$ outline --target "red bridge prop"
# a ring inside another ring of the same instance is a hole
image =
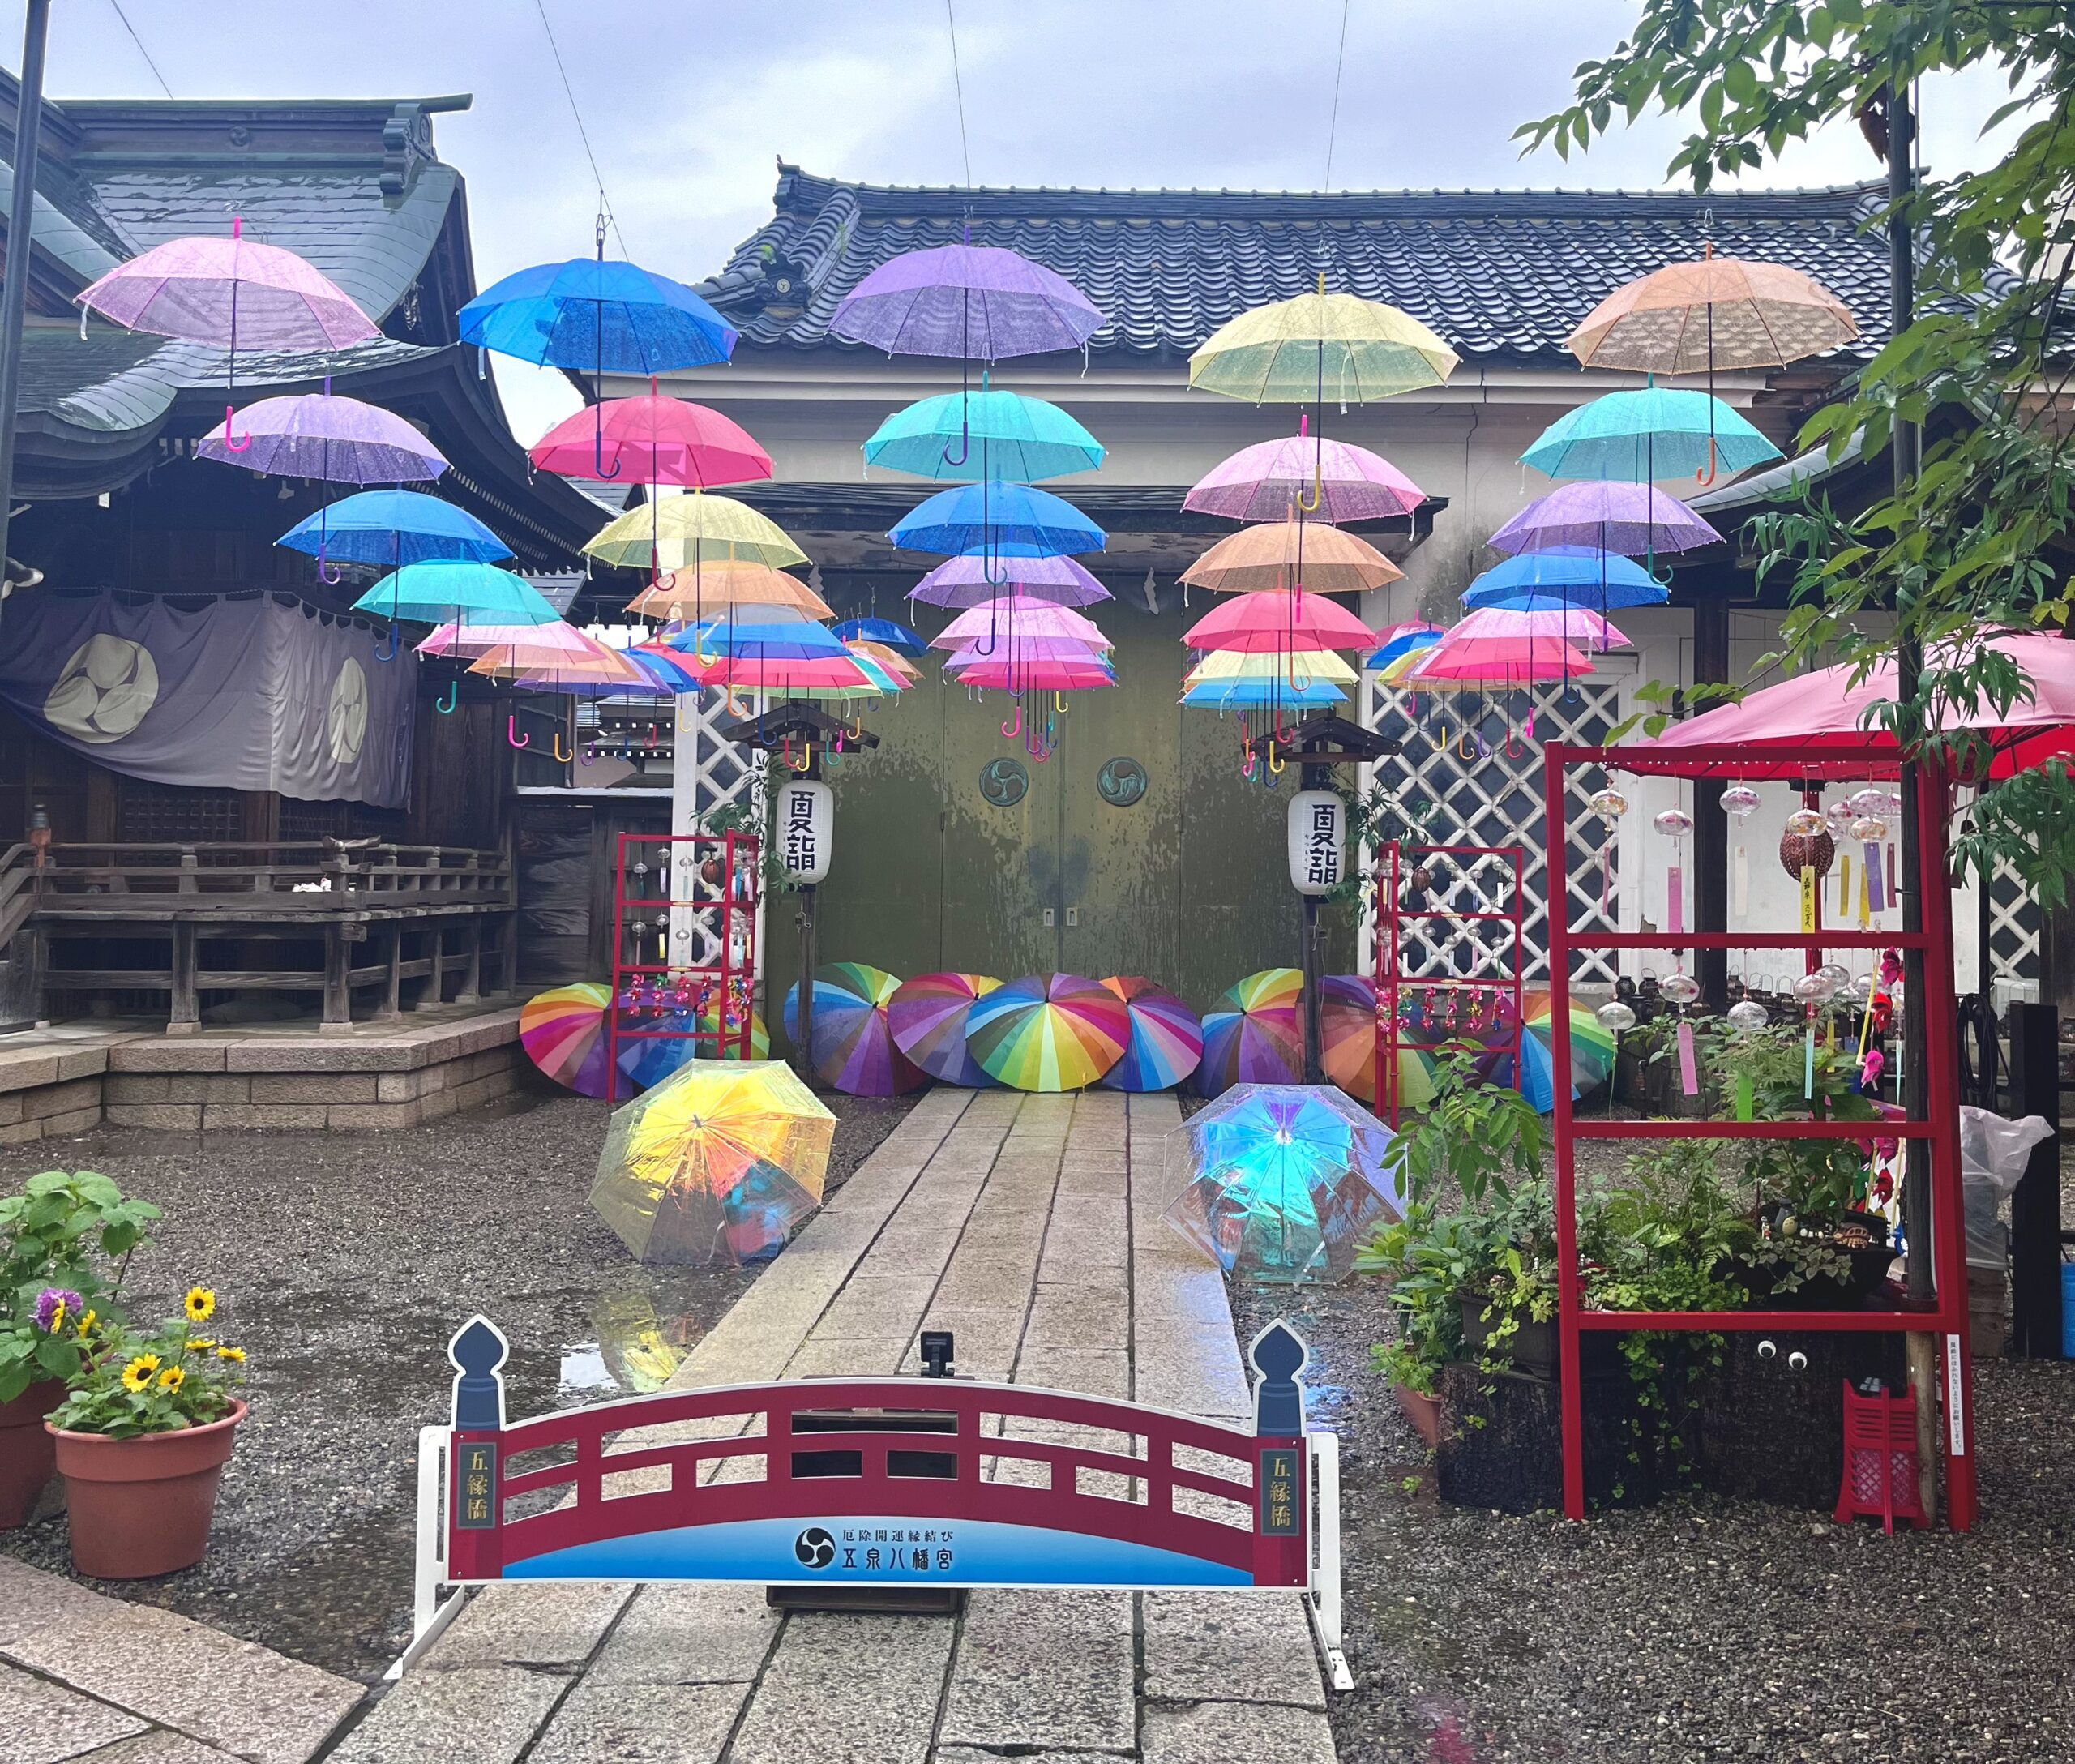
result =
[[[1157,1408],[1012,1385],[939,1377],[802,1380],[652,1395],[506,1424],[500,1368],[508,1352],[502,1334],[479,1317],[455,1335],[452,1426],[422,1430],[420,1457],[417,1635],[398,1672],[426,1648],[460,1603],[438,1603],[439,1588],[504,1580],[744,1582],[800,1587],[1081,1586],[1299,1591],[1337,1686],[1350,1685],[1340,1638],[1337,1437],[1305,1431],[1298,1376],[1308,1353],[1286,1325],[1274,1323],[1254,1340],[1255,1424],[1251,1432]],[[1068,1428],[1101,1436],[1085,1443],[1057,1443]]]

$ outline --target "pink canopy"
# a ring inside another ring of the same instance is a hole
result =
[[[1423,683],[1455,682],[1467,685],[1509,686],[1565,679],[1589,674],[1594,670],[1589,657],[1568,643],[1552,637],[1492,637],[1460,640],[1452,634],[1425,652],[1424,657],[1397,683],[1405,688],[1416,690]]]
[[[964,670],[975,666],[1020,665],[1027,661],[1090,662],[1101,666],[1109,666],[1102,646],[1074,637],[1025,639],[1019,636],[1012,641],[1003,636],[990,649],[980,637],[959,648],[947,658],[944,665],[948,672]]]
[[[988,601],[962,612],[931,641],[932,647],[956,650],[971,642],[1012,643],[1019,647],[1034,639],[1067,639],[1107,649],[1110,641],[1091,619],[1063,605],[1017,594]]]
[[[1248,653],[1281,653],[1305,649],[1367,648],[1375,641],[1375,634],[1357,617],[1322,594],[1271,589],[1239,593],[1215,609],[1187,632],[1183,640],[1191,648],[1204,650],[1236,650]]]
[[[1091,656],[1080,659],[1061,658],[981,662],[964,668],[955,675],[962,685],[1014,692],[1099,689],[1116,684],[1115,673],[1098,657]]]
[[[489,650],[529,637],[542,627],[458,623],[450,622],[437,626],[427,638],[415,646],[417,653],[434,657],[475,657]],[[563,628],[574,631],[564,623]]]
[[[1426,494],[1380,455],[1346,443],[1299,435],[1256,443],[1230,456],[1196,484],[1184,499],[1183,508],[1250,523],[1281,520],[1299,499],[1317,498],[1317,508],[1305,508],[1306,519],[1326,524],[1390,518],[1410,513],[1424,501]]]
[[[1629,639],[1601,614],[1568,603],[1556,609],[1517,610],[1494,607],[1471,610],[1445,635],[1467,641],[1482,641],[1493,639],[1562,640],[1584,649],[1599,651],[1628,647]]]
[[[304,259],[284,249],[242,239],[241,223],[233,220],[231,237],[185,237],[161,244],[110,271],[76,297],[80,304],[130,329],[234,349],[336,350],[376,337],[377,328],[349,296]]]
[[[1628,744],[1621,751],[1675,756],[1681,749],[1734,746],[1749,754],[1733,768],[1735,776],[1754,779],[1803,776],[1813,769],[1802,756],[1819,756],[1830,776],[1849,777],[1853,760],[1893,761],[1897,750],[1892,734],[1867,726],[1879,704],[1895,698],[1897,667],[1888,661],[1855,686],[1852,667],[1846,663],[1799,675],[1752,693],[1744,699],[1673,725],[1655,739]],[[2056,757],[2075,755],[2075,642],[2050,634],[2004,632],[1983,640],[2015,662],[2030,682],[2019,701],[2001,713],[1986,703],[1974,713],[1946,706],[1937,723],[1942,732],[1974,730],[1996,749],[1988,772],[1992,778],[2005,777]],[[1769,759],[1769,749],[1796,756]]]

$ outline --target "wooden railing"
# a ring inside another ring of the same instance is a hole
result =
[[[511,904],[513,877],[503,853],[473,848],[327,839],[308,841],[231,841],[69,843],[50,846],[41,875],[40,911],[63,914],[69,910],[107,913],[112,896],[242,897],[246,906],[262,896],[269,911],[305,910],[319,917],[344,910],[379,911],[386,907]],[[6,871],[0,869],[0,913],[6,911]]]

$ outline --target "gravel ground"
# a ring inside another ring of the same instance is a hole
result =
[[[559,1093],[524,1095],[467,1115],[396,1134],[245,1133],[203,1136],[115,1129],[0,1152],[0,1187],[50,1167],[99,1169],[167,1215],[128,1274],[126,1305],[140,1321],[173,1314],[182,1291],[197,1281],[219,1291],[220,1334],[249,1349],[252,1410],[223,1489],[209,1556],[194,1569],[153,1582],[93,1582],[102,1591],[161,1605],[343,1675],[373,1681],[408,1642],[416,1428],[443,1419],[450,1377],[443,1347],[454,1327],[478,1309],[501,1325],[513,1344],[507,1384],[516,1415],[619,1394],[628,1364],[620,1345],[647,1329],[650,1364],[692,1346],[747,1287],[754,1272],[674,1273],[642,1269],[585,1203],[605,1128],[607,1105]],[[832,1189],[882,1140],[913,1101],[825,1098],[840,1119],[829,1173]],[[68,1571],[66,1529],[62,1517],[0,1537],[0,1548],[41,1568]]]

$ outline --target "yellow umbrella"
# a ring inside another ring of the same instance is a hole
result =
[[[818,620],[833,617],[832,610],[810,586],[782,571],[761,563],[702,560],[696,573],[673,572],[630,601],[626,610],[635,615],[665,621],[682,620],[702,615],[704,611],[734,606],[782,606],[795,610]]]
[[[734,1265],[777,1252],[793,1228],[820,1204],[836,1119],[784,1063],[695,1060],[614,1114],[590,1200],[593,1208],[644,1263]]]
[[[719,563],[755,563],[781,569],[810,561],[777,524],[747,505],[726,496],[700,493],[663,499],[652,506],[633,508],[612,520],[584,547],[585,554],[608,565],[689,572],[675,586],[680,597],[697,600],[704,565]]]
[[[1456,353],[1425,325],[1394,306],[1347,294],[1326,293],[1323,273],[1316,291],[1250,310],[1221,327],[1190,357],[1190,387],[1258,403],[1363,402],[1440,384],[1459,364]]]

